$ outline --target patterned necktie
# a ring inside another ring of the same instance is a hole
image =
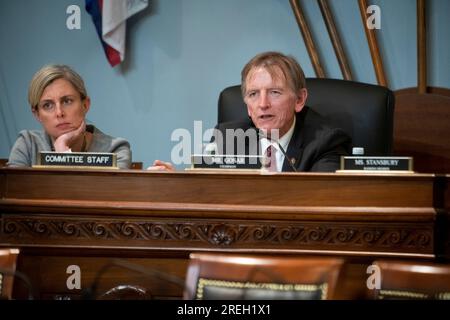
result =
[[[266,166],[265,166],[269,172],[277,172],[276,158],[275,154],[276,156],[277,149],[275,148],[271,145],[269,145],[266,150],[265,154]]]

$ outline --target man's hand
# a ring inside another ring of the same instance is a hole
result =
[[[160,160],[155,160],[152,166],[148,167],[147,170],[154,171],[163,171],[174,172],[175,170],[174,166],[169,162],[165,162]]]
[[[74,130],[68,132],[63,134],[56,139],[54,143],[54,147],[56,152],[65,152],[69,150],[71,145],[85,132],[86,128],[86,124],[84,118],[79,127]]]

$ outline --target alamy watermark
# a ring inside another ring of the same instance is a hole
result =
[[[271,140],[278,141],[279,137],[279,130],[275,129],[268,132],[254,128],[246,130],[240,129],[226,129],[225,132],[220,130],[211,128],[203,130],[203,121],[194,121],[194,128],[192,136],[191,131],[185,128],[178,128],[173,131],[171,135],[171,142],[178,142],[172,147],[171,154],[171,162],[176,165],[184,164],[191,165],[191,155],[211,154],[222,155],[256,155],[261,154],[258,141],[262,137],[270,137]],[[257,159],[255,158],[250,160],[250,162],[254,161],[256,163]]]
[[[371,275],[367,278],[366,285],[369,290],[379,289],[381,288],[381,271],[379,267],[379,266],[373,264],[369,266],[368,266],[366,270],[366,273]]]
[[[66,9],[66,13],[68,16],[66,20],[66,25],[67,29],[72,30],[81,30],[81,11],[79,5],[69,5]],[[371,5],[366,8],[366,13],[370,15],[366,20],[366,25],[368,29],[381,29],[381,8],[377,5]]]
[[[371,15],[366,19],[366,25],[368,29],[372,30],[373,29],[381,29],[381,10],[379,6],[375,5],[371,5],[367,7],[366,12],[366,13]]]
[[[66,273],[71,275],[66,279],[66,285],[67,289],[71,290],[76,289],[81,289],[81,270],[79,266],[77,265],[69,265],[66,269]]]
[[[66,20],[66,25],[67,29],[72,30],[80,30],[81,28],[81,11],[79,6],[77,5],[69,5],[66,10],[66,13],[68,16]]]

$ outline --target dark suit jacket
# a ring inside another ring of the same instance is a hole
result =
[[[286,154],[297,171],[324,172],[333,172],[339,168],[340,164],[340,156],[349,154],[351,147],[351,138],[341,129],[330,126],[318,113],[306,106],[296,116],[296,124]],[[230,142],[226,138],[226,130],[230,129],[234,130],[239,129],[249,132],[257,130],[252,121],[250,119],[242,121],[236,121],[217,124],[216,129],[221,132],[224,140],[224,145]],[[245,154],[254,154],[253,150],[259,150],[259,146],[249,146],[249,139],[245,139]],[[282,170],[283,172],[293,171],[288,162],[289,160],[285,158]],[[235,139],[235,148],[233,152],[228,151],[223,153],[232,153],[237,154],[237,139]],[[255,140],[259,143],[259,139]]]

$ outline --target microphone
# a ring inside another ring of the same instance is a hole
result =
[[[289,158],[285,151],[282,147],[278,141],[272,139],[263,133],[258,129],[257,133],[259,137],[268,139],[269,140],[276,143],[278,147],[281,151],[285,158],[284,161],[288,160],[287,161],[289,165],[293,170],[295,172],[297,172],[297,170],[294,165],[295,161],[295,159],[291,159],[290,156]]]

